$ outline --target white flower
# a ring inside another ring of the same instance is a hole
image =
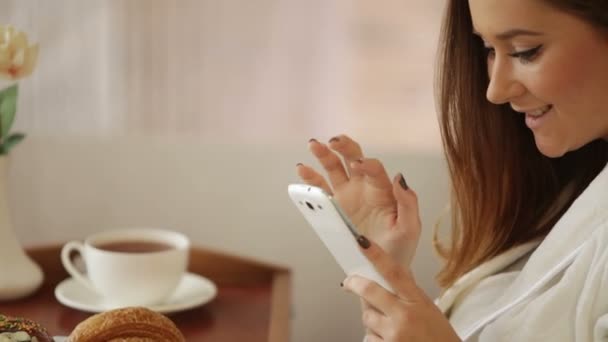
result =
[[[16,31],[14,27],[10,26],[4,26],[0,25],[0,79],[11,80],[16,80],[30,75],[33,71],[37,62],[38,52],[38,44],[28,45],[28,39],[25,33],[21,31]]]

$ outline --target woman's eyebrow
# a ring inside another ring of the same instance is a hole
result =
[[[496,35],[496,39],[503,41],[512,39],[518,36],[538,36],[542,35],[542,33],[534,31],[522,29],[516,29],[518,28],[514,29],[508,30],[507,31],[500,33]],[[473,32],[474,34],[479,36],[482,37],[481,33],[474,29]]]

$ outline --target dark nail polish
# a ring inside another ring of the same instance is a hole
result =
[[[366,249],[370,247],[371,245],[370,241],[364,236],[362,235],[360,235],[357,239],[358,244],[364,249]]]
[[[341,283],[340,281],[340,287],[343,287],[344,286],[342,281]]]
[[[310,140],[309,138],[309,143],[314,142],[318,142],[315,138],[311,138]]]
[[[304,166],[303,165],[302,163],[298,163],[297,162],[296,167],[300,166]]]
[[[406,182],[403,176],[404,175],[400,175],[400,178],[399,183],[404,190],[408,190],[409,188],[409,187]]]
[[[332,142],[338,142],[341,140],[337,137],[333,137],[329,140],[330,144]]]

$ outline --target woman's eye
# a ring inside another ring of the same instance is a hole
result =
[[[538,53],[542,47],[542,45],[540,45],[536,47],[531,49],[519,52],[515,52],[508,55],[514,58],[518,58],[522,63],[527,63],[532,61],[538,54]]]

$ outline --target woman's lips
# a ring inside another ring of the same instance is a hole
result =
[[[552,113],[553,106],[550,105],[545,108],[541,110],[532,111],[525,114],[525,122],[528,127],[533,130],[540,128],[549,115]]]

